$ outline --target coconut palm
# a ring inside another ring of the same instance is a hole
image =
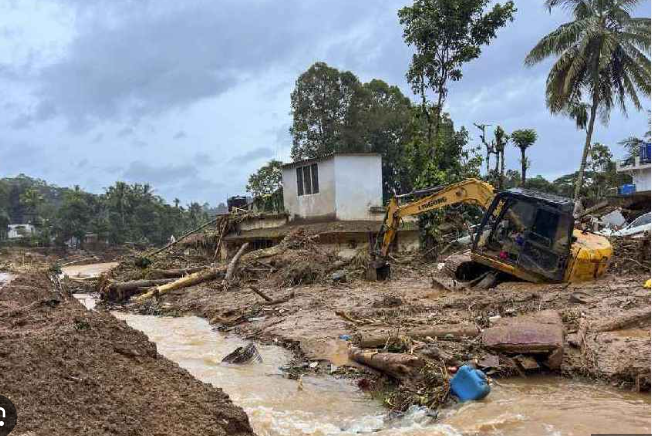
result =
[[[512,141],[516,147],[520,149],[521,153],[521,186],[525,186],[527,166],[529,166],[529,162],[526,156],[526,150],[537,141],[537,132],[533,129],[520,129],[512,132],[511,137]]]
[[[577,122],[579,117],[587,120],[585,145],[574,191],[577,199],[581,188],[596,117],[599,113],[603,122],[607,123],[611,109],[616,105],[626,114],[626,103],[629,99],[638,111],[642,108],[638,93],[650,96],[650,18],[634,18],[629,14],[641,0],[546,0],[547,9],[559,6],[571,12],[574,20],[564,24],[540,40],[527,56],[525,60],[526,65],[531,66],[549,57],[558,57],[548,75],[546,87],[547,107],[554,113],[573,114]],[[585,117],[581,114],[583,106],[588,113]]]

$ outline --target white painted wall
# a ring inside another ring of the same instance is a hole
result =
[[[635,170],[631,171],[633,182],[636,186],[636,191],[647,191],[651,190],[651,175],[650,168],[645,169]]]
[[[367,155],[334,155],[335,168],[336,216],[338,220],[382,220],[385,215],[370,213],[370,207],[382,206],[382,160],[380,155],[371,154]]]
[[[335,181],[334,158],[329,159],[317,162],[318,166],[319,193],[297,196],[297,185],[296,168],[301,165],[284,168],[282,174],[284,207],[291,220],[299,218],[335,218]]]
[[[31,224],[11,224],[7,227],[9,228],[8,235],[8,239],[18,239],[24,236],[29,235],[35,233],[35,227]]]
[[[380,155],[370,154],[342,154],[317,162],[319,174],[319,193],[297,196],[297,185],[296,168],[303,165],[295,165],[283,169],[282,179],[283,187],[284,206],[289,215],[291,220],[299,218],[320,218],[344,220],[380,220],[384,219],[384,214],[370,212],[371,207],[382,207],[382,160]]]

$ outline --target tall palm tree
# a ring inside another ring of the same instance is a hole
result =
[[[525,186],[527,167],[530,165],[526,156],[526,150],[537,141],[537,132],[533,129],[520,129],[512,132],[511,137],[512,141],[516,147],[520,149],[521,153],[521,186]]]
[[[637,111],[642,108],[638,93],[650,96],[650,18],[633,18],[629,13],[642,0],[546,0],[547,9],[559,6],[571,12],[574,20],[564,24],[540,40],[526,57],[525,64],[531,66],[551,56],[559,57],[548,74],[546,89],[547,105],[551,112],[571,114],[581,126],[577,116],[586,120],[586,139],[574,191],[575,198],[579,197],[596,118],[599,112],[602,120],[606,125],[611,109],[617,105],[626,114],[626,102],[629,98]],[[580,108],[585,108],[590,112],[582,116]]]

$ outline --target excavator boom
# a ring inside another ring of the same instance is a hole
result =
[[[476,179],[470,178],[458,183],[430,189],[427,191],[429,194],[405,205],[399,205],[399,199],[418,194],[418,192],[395,197],[391,199],[387,209],[385,221],[382,230],[383,238],[379,253],[382,257],[386,257],[398,230],[402,217],[411,216],[443,208],[452,205],[465,203],[475,205],[486,210],[494,199],[494,189],[490,184]]]

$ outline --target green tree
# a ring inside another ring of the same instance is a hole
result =
[[[642,109],[638,94],[650,96],[650,18],[632,18],[630,12],[641,0],[546,0],[549,10],[560,5],[571,12],[574,20],[564,24],[540,40],[527,56],[525,60],[526,65],[532,66],[551,56],[558,57],[549,73],[546,86],[546,102],[551,112],[571,114],[580,127],[586,120],[586,138],[573,196],[579,198],[597,114],[601,114],[602,121],[606,124],[610,112],[616,104],[625,112],[627,99],[631,100],[636,109]]]
[[[462,66],[480,56],[482,47],[496,37],[496,31],[511,21],[516,10],[512,1],[508,1],[504,5],[495,4],[489,12],[484,11],[490,0],[415,0],[412,6],[407,6],[399,10],[398,15],[404,31],[403,36],[405,42],[415,51],[406,76],[415,94],[420,96],[422,112],[427,122],[426,140],[432,144],[433,137],[437,135],[443,108],[448,92],[448,81],[459,81],[462,77]],[[435,103],[431,104],[428,92],[434,93]]]
[[[362,133],[360,115],[363,102],[362,84],[354,74],[348,71],[341,72],[322,62],[317,62],[298,77],[291,98],[291,111],[293,122],[290,130],[293,140],[291,155],[294,160],[299,160],[320,157],[339,151],[362,151]]]
[[[538,136],[534,129],[520,129],[512,132],[511,137],[512,141],[516,147],[520,149],[521,153],[521,186],[525,186],[526,180],[526,173],[529,166],[529,160],[526,156],[526,150],[536,142]]]
[[[44,198],[38,190],[33,188],[29,188],[20,195],[20,200],[21,204],[24,208],[24,213],[28,218],[29,222],[35,225],[39,225],[39,209],[43,202]]]
[[[412,111],[412,103],[400,90],[397,86],[391,86],[382,80],[374,79],[363,85],[364,97],[364,105],[361,117],[363,121],[363,137],[364,151],[379,153],[382,157],[383,196],[386,201],[395,192],[405,192],[411,190],[411,185],[405,147],[413,136]]]
[[[249,176],[248,183],[246,187],[247,192],[251,193],[254,199],[254,202],[259,209],[267,211],[274,211],[279,212],[283,210],[283,193],[281,179],[282,181],[282,162],[278,160],[273,159]]]

